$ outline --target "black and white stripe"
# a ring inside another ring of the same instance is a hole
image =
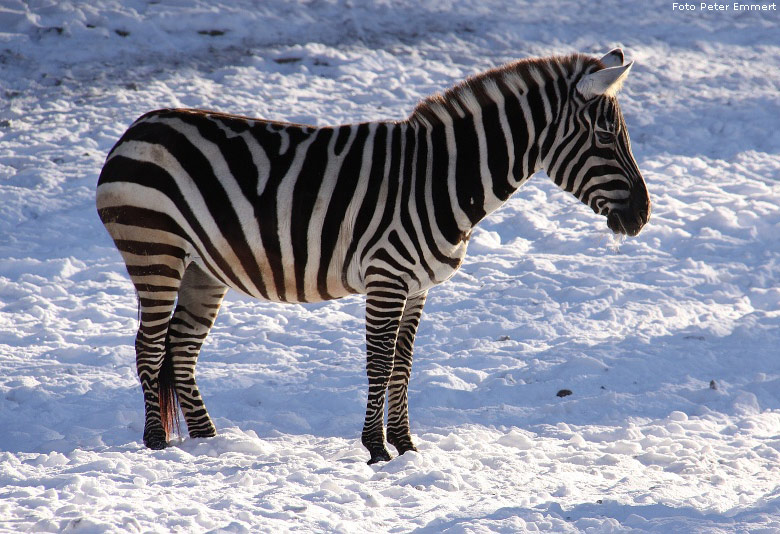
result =
[[[407,396],[414,340],[428,289],[452,276],[461,264],[474,225],[505,202],[533,173],[544,168],[557,184],[606,217],[613,231],[635,235],[647,221],[650,207],[647,190],[631,153],[625,125],[614,95],[631,65],[622,66],[623,54],[617,49],[599,60],[580,55],[521,61],[478,75],[443,93],[421,102],[407,120],[318,127],[275,122],[197,110],[171,109],[147,113],[130,127],[109,154],[97,186],[98,213],[122,255],[139,296],[141,322],[136,339],[137,366],[146,404],[145,444],[153,448],[165,447],[178,397],[191,437],[216,434],[195,382],[195,360],[228,288],[275,302],[315,302],[356,294],[366,294],[366,336],[369,389],[363,439],[373,462],[390,458],[385,445],[383,418],[386,392],[388,396],[387,440],[401,453],[414,448],[409,430]]]

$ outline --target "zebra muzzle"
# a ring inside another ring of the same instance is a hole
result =
[[[649,220],[651,209],[651,203],[646,188],[643,188],[638,190],[634,191],[627,206],[610,210],[607,216],[607,223],[609,228],[616,234],[623,234],[634,237],[638,234]]]
[[[650,216],[646,210],[635,211],[625,210],[611,210],[607,216],[607,225],[615,234],[624,234],[632,237],[638,235]]]

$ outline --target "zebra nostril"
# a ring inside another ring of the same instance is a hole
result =
[[[639,218],[643,225],[649,220],[650,212],[650,204],[646,192],[644,195],[637,192],[632,195],[630,202],[630,206]]]

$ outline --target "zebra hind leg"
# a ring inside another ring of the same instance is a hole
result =
[[[407,300],[405,305],[396,343],[392,373],[388,385],[388,404],[387,441],[396,448],[399,454],[417,450],[413,443],[410,430],[408,407],[408,386],[412,365],[414,341],[427,295],[425,292]]]
[[[136,366],[143,393],[145,407],[144,444],[151,449],[166,448],[168,436],[172,430],[172,414],[176,413],[174,399],[160,391],[160,384],[166,382],[161,374],[171,370],[163,365],[166,353],[167,335],[172,313],[184,268],[184,251],[176,248],[176,254],[170,253],[175,247],[115,239],[117,246],[124,257],[128,272],[138,294],[140,322],[135,342]]]
[[[215,321],[220,306],[228,288],[203,271],[196,263],[190,263],[186,270],[178,294],[178,299],[168,332],[167,351],[172,364],[176,395],[187,425],[189,436],[193,438],[212,437],[216,435],[216,429],[207,411],[195,379],[195,369],[199,352],[203,343]]]

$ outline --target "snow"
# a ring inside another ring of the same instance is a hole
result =
[[[674,11],[671,2],[605,1],[596,6],[568,0],[556,3],[499,0],[429,1],[110,1],[3,0],[0,7],[0,532],[616,532],[767,533],[780,531],[780,140],[780,17],[776,11]],[[94,186],[105,155],[127,126],[145,111],[168,106],[192,106],[313,124],[404,118],[421,98],[469,75],[516,58],[572,52],[602,53],[620,45],[635,64],[620,96],[636,157],[654,201],[652,220],[638,237],[616,241],[599,218],[540,174],[475,231],[465,264],[454,278],[431,291],[418,336],[410,394],[412,430],[420,450],[371,467],[359,441],[366,391],[362,298],[313,305],[277,305],[230,294],[200,357],[199,384],[220,436],[210,439],[182,439],[160,452],[142,446],[143,406],[132,347],[138,317],[135,298],[121,260],[94,210]]]

